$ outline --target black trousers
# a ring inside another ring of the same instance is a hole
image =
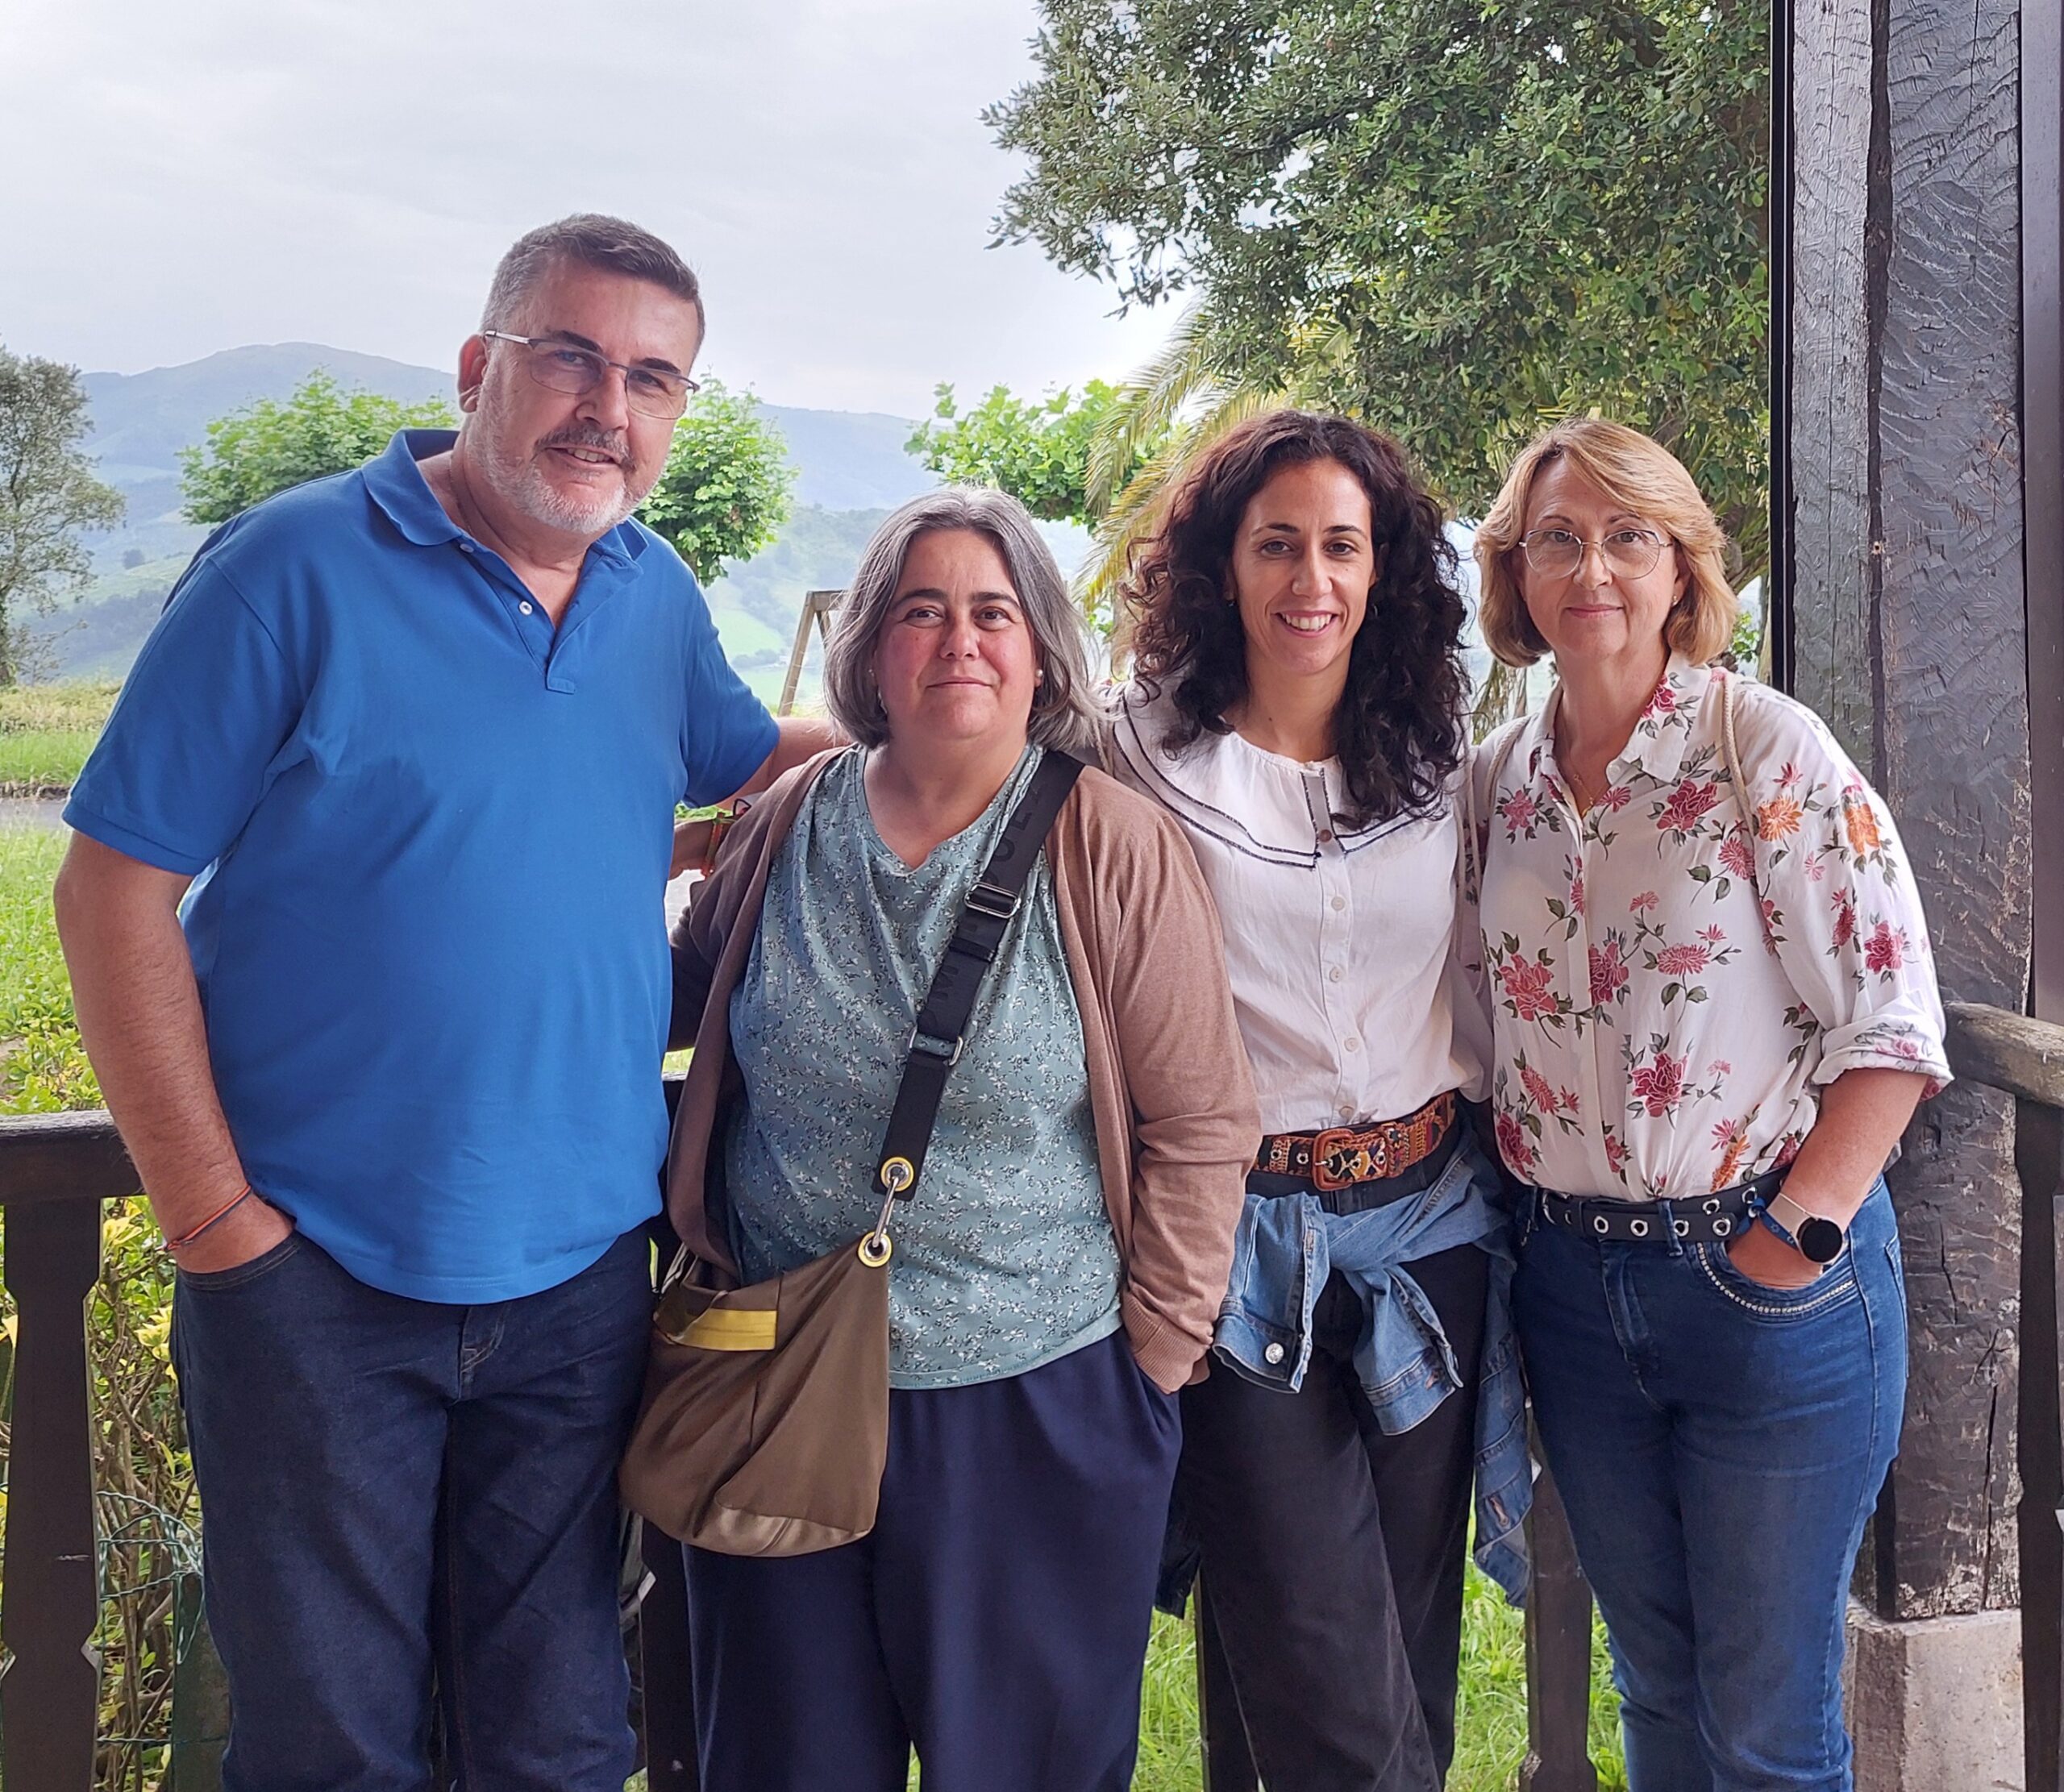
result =
[[[1315,1308],[1313,1363],[1297,1393],[1260,1387],[1221,1364],[1183,1395],[1182,1502],[1202,1551],[1200,1588],[1204,1647],[1222,1653],[1205,1670],[1207,1703],[1229,1686],[1253,1761],[1268,1792],[1439,1792],[1451,1759],[1476,1404],[1488,1259],[1472,1245],[1438,1254],[1410,1266],[1440,1320],[1467,1382],[1417,1427],[1393,1437],[1379,1431],[1350,1360],[1363,1323],[1360,1303],[1342,1277],[1333,1276]],[[1253,1783],[1220,1746],[1209,1756],[1212,1792]],[[1222,1709],[1207,1719],[1222,1744],[1227,1726]]]

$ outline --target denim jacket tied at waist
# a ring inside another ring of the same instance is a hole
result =
[[[1475,1559],[1516,1606],[1523,1601],[1529,1569],[1522,1524],[1533,1498],[1523,1392],[1508,1295],[1515,1264],[1508,1217],[1497,1200],[1498,1172],[1467,1134],[1443,1174],[1420,1195],[1352,1216],[1329,1214],[1314,1195],[1246,1197],[1230,1286],[1216,1328],[1215,1349],[1225,1363],[1259,1384],[1297,1391],[1311,1362],[1313,1310],[1333,1270],[1341,1272],[1361,1300],[1364,1320],[1353,1362],[1380,1429],[1392,1436],[1409,1430],[1429,1416],[1464,1380],[1434,1308],[1409,1270],[1413,1261],[1473,1243],[1491,1258],[1475,1430]]]

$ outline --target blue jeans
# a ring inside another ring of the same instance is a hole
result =
[[[1537,1424],[1612,1644],[1632,1792],[1849,1792],[1852,1782],[1840,1686],[1848,1584],[1863,1529],[1896,1450],[1906,1378],[1906,1316],[1899,1244],[1891,1200],[1881,1180],[1858,1214],[1843,1255],[1808,1288],[1775,1291],[1744,1278],[1718,1244],[1679,1247],[1605,1242],[1537,1224],[1525,1236],[1513,1295]]]
[[[452,1777],[475,1792],[621,1792],[635,1758],[618,1611],[616,1466],[639,1391],[651,1305],[648,1245],[643,1230],[622,1237],[594,1266],[559,1287],[524,1299],[475,1307],[422,1303],[368,1287],[298,1233],[253,1262],[218,1274],[178,1276],[173,1345],[202,1500],[207,1610],[229,1680],[232,1711],[224,1792],[430,1792],[434,1684]]]

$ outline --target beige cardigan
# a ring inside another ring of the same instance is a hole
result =
[[[1167,1391],[1198,1378],[1228,1279],[1245,1179],[1259,1141],[1258,1108],[1227,984],[1214,906],[1180,826],[1164,811],[1092,768],[1080,776],[1047,838],[1059,914],[1084,1037],[1103,1189],[1124,1270],[1120,1307],[1127,1337],[1143,1372]],[[668,1208],[676,1231],[700,1255],[727,1262],[705,1211],[705,1170],[724,1107],[742,1091],[729,1046],[729,1003],[749,957],[772,860],[830,753],[786,773],[728,833],[718,863],[675,927],[672,1046],[696,1047],[676,1116],[667,1170]]]

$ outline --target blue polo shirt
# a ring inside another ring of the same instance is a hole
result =
[[[469,1303],[520,1297],[567,1280],[656,1209],[667,1126],[660,1078],[671,994],[662,902],[676,800],[710,801],[738,788],[773,748],[774,722],[726,663],[696,580],[670,547],[637,523],[622,525],[589,549],[573,600],[556,630],[505,562],[451,522],[415,464],[453,442],[447,431],[406,431],[366,468],[284,493],[227,524],[200,551],[141,653],[64,812],[71,827],[143,863],[198,877],[181,910],[204,1008],[213,1074],[248,1177],[355,1277],[418,1299]]]

